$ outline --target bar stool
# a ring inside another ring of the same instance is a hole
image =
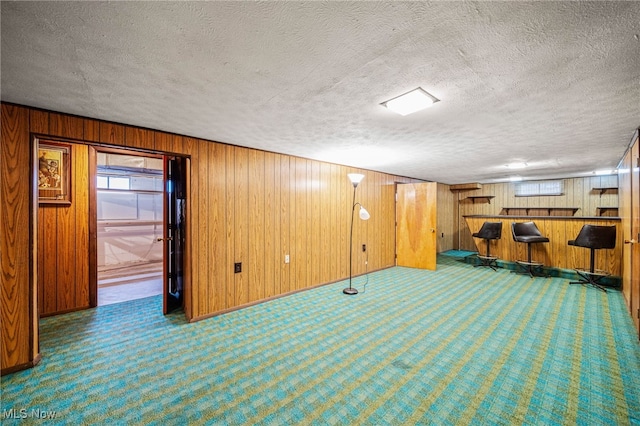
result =
[[[547,277],[547,275],[540,271],[543,265],[541,262],[536,262],[532,261],[531,250],[531,245],[537,243],[545,243],[549,242],[549,238],[542,236],[542,235],[534,222],[526,222],[520,223],[512,222],[512,234],[514,241],[527,244],[527,248],[528,256],[527,261],[516,260],[516,264],[522,268],[522,271],[513,271],[517,273],[525,273],[531,276],[532,278],[536,276],[541,277]]]
[[[502,222],[484,222],[479,232],[472,234],[473,237],[478,238],[483,238],[486,242],[486,253],[483,255],[478,254],[477,257],[479,258],[481,263],[474,265],[475,267],[482,266],[489,267],[495,271],[500,267],[497,263],[498,256],[492,256],[490,252],[490,240],[498,240],[501,238],[502,226]]]
[[[581,229],[575,240],[569,240],[567,245],[582,247],[590,249],[590,266],[589,270],[583,269],[575,269],[580,278],[579,280],[570,282],[570,284],[576,284],[591,285],[605,292],[607,290],[599,283],[603,278],[612,275],[608,272],[595,269],[595,251],[601,249],[611,249],[615,248],[616,242],[616,226],[604,226],[590,225],[586,224]]]

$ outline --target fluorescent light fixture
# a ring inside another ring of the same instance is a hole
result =
[[[416,112],[431,106],[439,100],[419,87],[418,88],[392,99],[381,103],[381,105],[403,116]]]
[[[596,170],[594,173],[597,175],[608,175],[615,174],[616,172],[616,170],[607,169],[603,169],[601,170]]]
[[[527,163],[521,162],[517,162],[515,163],[511,163],[506,165],[507,168],[514,169],[522,169],[527,167]]]
[[[513,176],[509,178],[510,181],[515,182],[522,181],[523,179],[522,177],[518,176]]]

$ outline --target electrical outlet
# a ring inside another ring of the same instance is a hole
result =
[[[284,259],[284,263],[287,264],[291,263],[290,262],[290,256],[287,254],[286,254]]]
[[[362,251],[365,252],[366,252],[366,244],[362,244]]]
[[[242,263],[240,262],[238,262],[234,264],[234,273],[241,273],[242,271]]]

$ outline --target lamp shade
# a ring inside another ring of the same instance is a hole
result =
[[[369,213],[364,207],[360,206],[359,215],[360,219],[363,220],[367,220],[370,218],[370,214]]]
[[[363,174],[351,173],[347,175],[348,176],[354,186],[356,186],[363,180],[364,176]]]

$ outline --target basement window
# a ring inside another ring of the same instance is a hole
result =
[[[515,196],[518,197],[543,196],[559,196],[564,194],[564,180],[548,180],[546,181],[539,181],[521,182],[515,184]]]

